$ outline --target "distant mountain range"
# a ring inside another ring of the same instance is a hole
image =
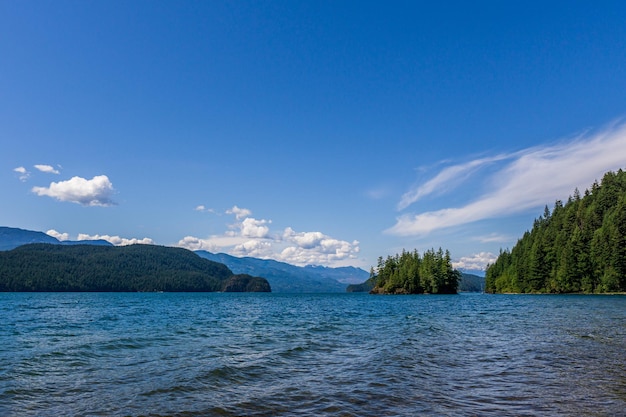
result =
[[[269,282],[273,292],[289,292],[296,293],[313,292],[317,293],[326,292],[345,292],[348,284],[359,283],[368,279],[369,273],[361,269],[353,267],[345,267],[333,268],[321,266],[309,266],[301,267],[277,261],[246,257],[240,258],[221,253],[215,254],[204,251],[196,251],[197,255],[206,259],[224,264],[235,274],[245,274],[253,276],[266,278]],[[60,245],[91,245],[114,246],[110,243],[103,240],[61,241],[42,232],[6,227],[0,227],[0,251],[8,251],[26,244],[39,243],[46,243]]]
[[[345,292],[348,284],[363,282],[369,278],[369,273],[362,269],[353,267],[343,267],[333,268],[321,266],[307,266],[301,267],[273,260],[266,260],[248,257],[239,258],[222,253],[215,254],[207,251],[195,251],[199,256],[217,262],[223,263],[236,274],[247,274],[267,278],[272,288],[272,292],[288,292],[297,293],[312,292],[316,293],[327,292]]]
[[[360,268],[350,267],[339,267],[335,268],[320,266],[297,266],[278,261],[247,257],[241,258],[222,253],[213,253],[205,251],[196,251],[197,256],[226,265],[235,274],[245,274],[257,277],[265,277],[270,284],[273,293],[316,293],[345,292],[349,284],[354,292],[352,285],[365,283],[369,277],[370,273]],[[23,245],[34,243],[44,243],[64,245],[91,245],[114,246],[106,240],[61,241],[42,232],[6,227],[0,227],[0,251],[7,251]],[[464,273],[463,278],[459,286],[459,291],[481,291],[484,287],[484,278]],[[361,291],[370,291],[364,287]]]
[[[79,244],[88,245],[113,246],[110,242],[103,240],[62,241],[59,240],[43,232],[26,230],[17,228],[4,227],[0,227],[0,251],[10,250],[26,244],[37,243],[46,243],[53,244],[74,245]]]

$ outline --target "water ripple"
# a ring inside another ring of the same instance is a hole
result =
[[[493,296],[483,295],[392,297],[351,294],[0,294],[3,325],[0,329],[0,416],[362,416],[467,415],[494,416],[509,415],[530,416],[623,415],[626,403],[626,297],[578,296]]]

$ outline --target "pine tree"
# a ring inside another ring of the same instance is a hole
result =
[[[497,261],[488,267],[486,275],[486,290],[490,292],[589,292],[626,291],[626,173],[621,169],[616,173],[610,172],[605,174],[601,182],[595,181],[590,189],[585,190],[583,198],[577,188],[564,206],[558,199],[551,214],[546,205],[543,215],[536,219],[531,230],[526,232],[511,251],[501,251]]]

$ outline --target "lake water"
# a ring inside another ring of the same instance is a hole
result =
[[[413,416],[417,415],[482,416],[524,415],[601,416],[626,415],[626,296],[551,296],[463,294],[455,296],[372,296],[365,294],[77,293],[0,293],[0,416]]]

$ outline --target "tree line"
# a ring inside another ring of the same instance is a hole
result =
[[[486,274],[486,291],[494,293],[598,293],[626,291],[626,172],[620,170],[616,172],[607,172],[600,183],[596,182],[581,195],[577,188],[564,205],[559,199],[551,212],[546,205],[543,215],[536,219],[531,230],[526,232],[511,250],[501,250],[497,261],[488,267]]]
[[[425,293],[436,294],[456,294],[461,273],[452,267],[450,253],[439,248],[437,251],[430,249],[420,256],[417,250],[410,252],[403,250],[401,254],[384,258],[379,256],[376,271],[372,267],[370,279],[375,281],[375,285],[371,292],[379,294],[421,294]]]

